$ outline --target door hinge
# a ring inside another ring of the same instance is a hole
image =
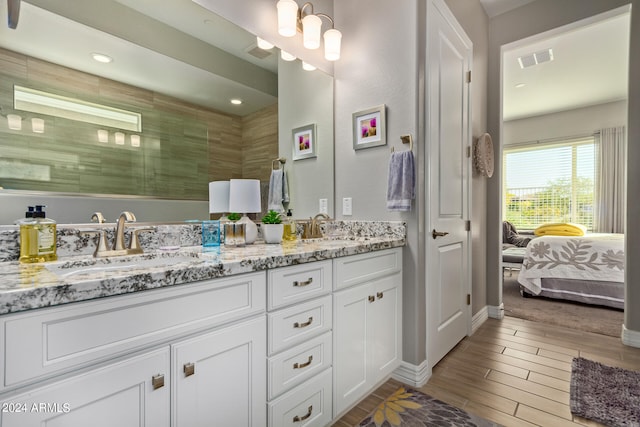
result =
[[[466,149],[466,154],[467,158],[470,158],[471,156],[471,146],[467,146]]]
[[[471,222],[470,220],[466,220],[465,223],[465,231],[470,231],[471,229]]]
[[[470,83],[472,80],[471,75],[471,71],[469,71],[471,70],[467,71],[466,79],[467,83]]]
[[[471,295],[469,294],[467,294],[467,305],[471,305]]]

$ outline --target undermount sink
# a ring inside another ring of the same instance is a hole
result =
[[[86,259],[56,263],[46,265],[47,270],[55,274],[60,278],[67,278],[72,276],[87,275],[94,275],[102,273],[116,274],[120,272],[130,274],[136,270],[145,270],[160,267],[170,268],[183,263],[197,264],[215,260],[215,256],[203,253],[194,252],[190,253],[174,253],[146,254],[142,255],[98,258]]]

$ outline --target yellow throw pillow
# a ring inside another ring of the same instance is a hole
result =
[[[540,226],[534,230],[534,234],[537,236],[553,235],[558,236],[584,236],[586,232],[586,227],[580,224],[570,223],[547,223]]]

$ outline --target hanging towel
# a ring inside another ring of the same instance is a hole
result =
[[[277,212],[284,213],[285,211],[283,203],[289,203],[289,196],[286,172],[282,168],[277,170],[272,170],[269,184],[268,203],[268,209],[273,210]]]
[[[412,151],[404,151],[400,152],[392,152],[389,163],[387,198],[387,209],[390,211],[410,211],[412,202],[415,197],[415,178],[414,157]]]

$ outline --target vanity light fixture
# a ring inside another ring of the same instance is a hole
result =
[[[297,59],[296,56],[293,55],[283,50],[281,50],[281,58],[285,61],[293,61]]]
[[[106,130],[101,129],[97,131],[98,139],[99,142],[104,143],[108,143],[109,135],[108,131]]]
[[[132,147],[140,147],[140,136],[138,135],[131,135],[130,138]]]
[[[118,145],[124,145],[125,143],[125,134],[121,132],[116,132],[115,135],[115,143]]]
[[[22,128],[22,117],[18,115],[14,114],[8,114],[7,116],[8,128],[12,130],[21,130]]]
[[[261,49],[265,50],[269,50],[273,48],[274,46],[273,44],[259,37],[256,37],[257,41],[257,46]]]
[[[32,131],[35,133],[44,133],[44,120],[40,118],[33,118],[31,119],[32,125]]]
[[[300,9],[294,0],[279,0],[277,4],[278,14],[278,31],[280,35],[287,37],[293,37],[299,30],[303,35],[303,44],[306,49],[317,49],[320,45],[320,38],[322,22],[320,18],[326,18],[331,24],[331,28],[324,33],[324,58],[330,61],[337,61],[340,57],[341,41],[342,33],[334,28],[334,21],[329,15],[322,13],[314,13],[313,4],[307,1]],[[305,8],[310,8],[310,12],[306,13]]]
[[[113,58],[107,55],[95,52],[91,54],[91,55],[94,60],[98,62],[105,63],[109,63],[113,62]]]

